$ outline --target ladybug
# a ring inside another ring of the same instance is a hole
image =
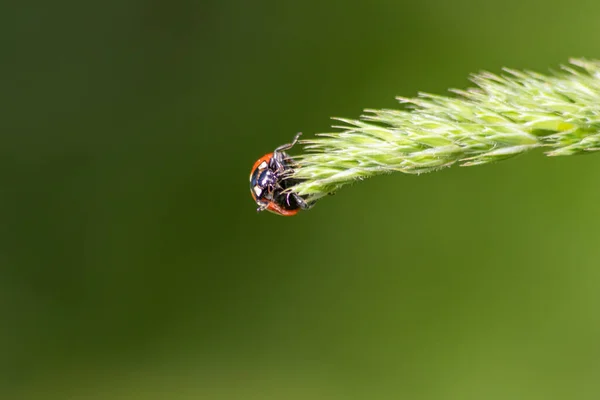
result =
[[[255,163],[250,174],[250,190],[253,198],[258,205],[257,212],[265,210],[283,216],[292,216],[296,214],[301,210],[309,209],[308,205],[298,194],[291,192],[284,191],[301,181],[297,179],[289,178],[289,174],[292,172],[295,165],[292,159],[285,151],[290,149],[296,144],[301,133],[297,133],[292,142],[278,147],[271,153],[269,153],[258,159]]]

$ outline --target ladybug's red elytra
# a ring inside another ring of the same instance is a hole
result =
[[[265,210],[283,216],[292,216],[298,213],[302,209],[309,209],[308,204],[298,194],[291,192],[285,192],[285,190],[300,182],[299,180],[288,177],[295,165],[291,157],[283,151],[293,148],[302,133],[298,133],[292,142],[278,147],[271,153],[269,153],[258,159],[255,163],[250,174],[250,190],[253,198],[258,205],[257,212]]]

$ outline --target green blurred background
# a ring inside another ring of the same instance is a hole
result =
[[[573,57],[600,57],[600,1],[412,1],[166,1],[44,2],[39,0],[1,5],[2,87],[0,302],[0,399],[596,399],[600,397],[600,274],[599,155],[548,159],[539,152],[489,166],[450,169],[421,176],[394,174],[364,181],[319,202],[314,209],[289,219],[255,211],[247,180],[253,161],[302,130],[306,137],[329,130],[332,116],[358,118],[363,108],[396,107],[395,96],[467,87],[469,74],[483,69],[499,72],[502,66],[546,72]]]

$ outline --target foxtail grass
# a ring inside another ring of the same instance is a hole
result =
[[[402,109],[367,109],[359,119],[333,118],[343,124],[332,126],[337,132],[317,134],[316,138],[301,141],[304,145],[305,153],[294,157],[299,165],[292,175],[301,182],[289,189],[311,202],[337,191],[345,185],[381,174],[396,172],[415,174],[431,172],[454,165],[473,166],[505,160],[538,148],[543,148],[547,156],[565,156],[588,153],[600,150],[600,61],[573,59],[559,70],[547,74],[509,69],[504,69],[502,74],[483,72],[470,76],[475,87],[465,90],[452,89],[449,96],[421,93],[415,98],[398,97]]]

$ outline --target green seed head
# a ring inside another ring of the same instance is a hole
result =
[[[451,90],[457,95],[452,97],[421,93],[415,98],[397,98],[405,107],[401,110],[368,110],[357,120],[334,118],[343,123],[337,132],[318,134],[317,138],[303,141],[305,153],[296,157],[299,165],[293,176],[303,181],[290,189],[311,202],[336,191],[346,184],[380,174],[397,171],[414,174],[429,172],[453,165],[471,166],[500,161],[539,147],[546,148],[549,156],[573,155],[600,150],[600,61],[574,59],[559,71],[547,75],[533,72],[505,69],[502,76],[484,72],[471,76],[476,87],[463,91]]]

